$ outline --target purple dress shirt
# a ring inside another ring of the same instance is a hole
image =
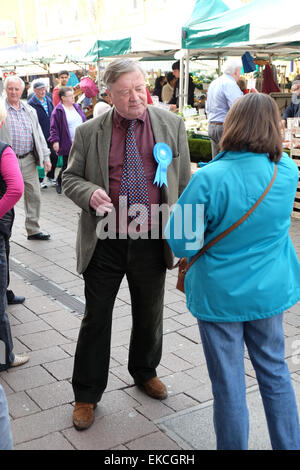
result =
[[[111,146],[109,157],[109,195],[115,208],[116,222],[116,230],[119,231],[119,198],[120,184],[125,156],[125,143],[128,124],[128,120],[124,118],[114,109]],[[147,181],[148,192],[150,205],[159,205],[161,201],[160,188],[153,184],[157,168],[157,164],[153,155],[153,149],[155,142],[148,111],[146,110],[142,116],[138,118],[135,127],[135,134],[136,142],[143,164]],[[146,224],[146,231],[150,230],[150,226]],[[128,219],[127,224],[131,221]]]

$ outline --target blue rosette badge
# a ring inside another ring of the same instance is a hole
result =
[[[154,184],[158,184],[156,185],[160,187],[164,184],[168,187],[167,180],[167,169],[172,160],[172,150],[167,144],[163,143],[156,143],[153,150],[154,157],[158,165],[153,185]]]

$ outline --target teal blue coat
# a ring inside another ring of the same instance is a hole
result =
[[[267,196],[254,212],[244,223],[225,238],[212,247],[192,265],[186,276],[185,283],[187,306],[193,315],[202,320],[220,322],[247,321],[269,317],[282,312],[300,300],[300,265],[289,234],[290,221],[299,175],[297,166],[287,154],[284,154],[278,164],[278,171],[275,182]],[[258,154],[245,152],[222,152],[214,159],[196,172],[175,207],[164,233],[176,257],[192,257],[203,244],[203,235],[205,244],[232,225],[246,213],[259,198],[272,179],[274,167],[267,154]]]

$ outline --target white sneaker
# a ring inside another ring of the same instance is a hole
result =
[[[14,362],[9,366],[12,367],[16,367],[24,364],[28,362],[29,361],[29,357],[25,355],[15,355]]]
[[[49,181],[50,186],[55,187],[56,185],[56,179],[55,178],[51,179],[53,178],[48,178],[48,183]]]
[[[48,186],[46,181],[46,177],[45,176],[43,180],[40,184],[40,188],[43,189],[47,188]]]

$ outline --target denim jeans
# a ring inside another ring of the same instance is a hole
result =
[[[12,436],[10,426],[10,422],[7,403],[5,392],[0,384],[0,450],[13,450]]]
[[[10,326],[8,317],[5,311],[7,303],[6,291],[7,289],[7,261],[4,236],[0,232],[0,371],[7,369],[14,360],[13,345]]]
[[[251,361],[255,370],[264,407],[272,448],[279,450],[300,450],[300,432],[297,405],[289,371],[284,358],[284,336],[282,324],[282,313],[270,318],[246,322],[239,322],[227,323],[198,321],[201,336],[214,396],[214,424],[217,441],[217,449],[230,450],[244,450],[248,449],[249,419],[246,398],[246,392],[244,362],[244,344],[246,344]]]

